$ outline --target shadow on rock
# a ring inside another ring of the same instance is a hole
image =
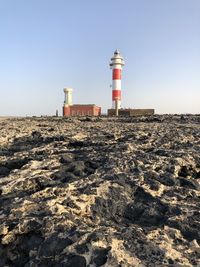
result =
[[[10,156],[17,152],[21,152],[33,149],[34,148],[42,146],[42,145],[51,143],[57,141],[64,141],[65,139],[66,138],[62,135],[57,135],[44,137],[39,131],[33,131],[29,136],[19,137],[14,139],[11,145],[7,148],[3,149],[4,150],[0,153],[3,155],[5,154],[6,155],[9,153]]]
[[[69,154],[63,154],[60,159],[61,164],[60,168],[56,173],[52,174],[52,178],[56,180],[60,180],[62,183],[66,183],[78,180],[90,176],[88,175],[94,174],[96,170],[99,166],[98,162],[95,161],[90,159],[84,154],[79,154],[79,155],[71,153],[67,153]]]
[[[153,196],[140,187],[138,187],[135,192],[134,195],[134,201],[126,206],[124,214],[124,218],[128,219],[131,223],[137,224],[141,226],[150,226],[148,227],[155,226],[159,226],[164,225],[167,219],[168,206],[165,204],[158,198],[153,197]]]

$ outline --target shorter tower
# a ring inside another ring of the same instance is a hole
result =
[[[121,107],[121,79],[122,67],[124,66],[124,62],[123,58],[118,50],[117,49],[114,53],[114,56],[111,58],[110,67],[112,70],[112,99],[113,103],[112,108],[116,109],[115,110],[115,115],[118,116],[118,112]]]
[[[72,106],[72,95],[73,89],[71,88],[64,88],[63,90],[65,95],[64,99],[63,112],[63,116],[68,116],[70,113],[70,106]]]
[[[72,104],[72,95],[73,89],[71,88],[64,88],[63,90],[65,95],[64,104],[64,106],[68,105],[66,106],[71,106]]]

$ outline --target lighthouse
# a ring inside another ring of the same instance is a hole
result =
[[[119,51],[117,49],[114,53],[113,57],[111,58],[110,67],[112,70],[112,108],[116,109],[115,110],[115,115],[118,116],[119,110],[120,108],[121,110],[121,84],[122,68],[124,65],[124,60]]]

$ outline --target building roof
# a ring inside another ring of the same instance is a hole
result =
[[[75,106],[81,106],[79,107],[84,106],[97,106],[94,104],[73,104],[72,107]]]

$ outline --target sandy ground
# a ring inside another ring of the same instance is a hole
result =
[[[200,266],[200,184],[200,115],[177,116],[164,115],[145,118],[23,118],[0,118],[0,267],[44,267],[48,266],[57,267],[96,267],[169,266],[185,267]]]

